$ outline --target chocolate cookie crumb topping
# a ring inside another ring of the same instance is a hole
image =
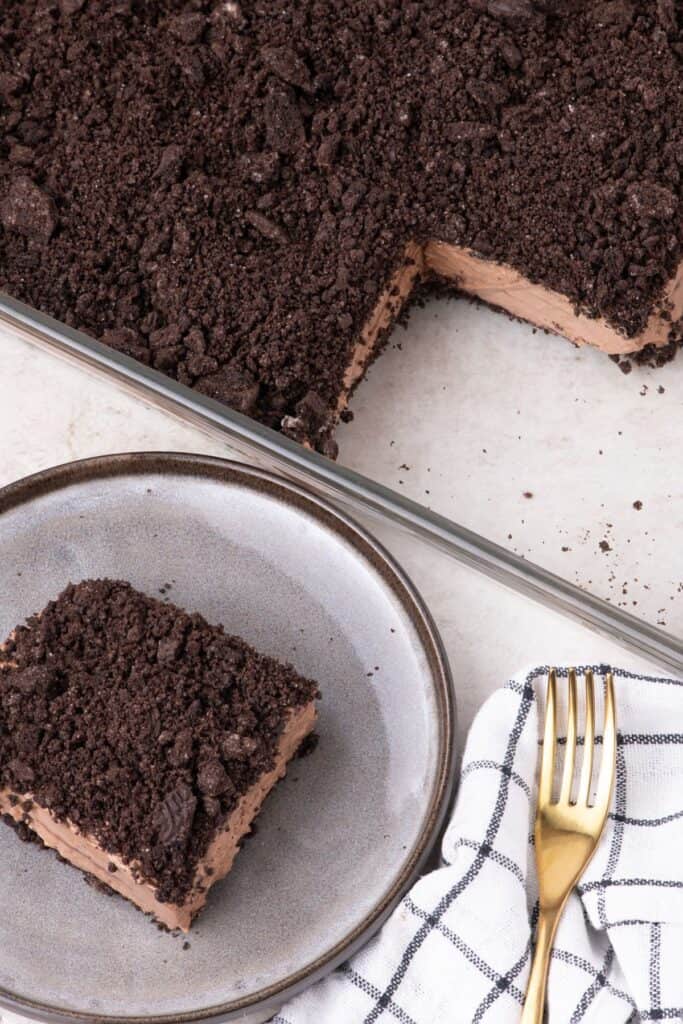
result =
[[[5,0],[0,15],[0,286],[14,296],[197,390],[335,455],[330,435],[354,348],[393,275],[403,263],[407,243],[445,242],[510,266],[528,280],[566,296],[576,311],[606,320],[622,338],[639,338],[652,312],[667,315],[666,290],[683,258],[680,192],[683,163],[683,16],[674,0],[363,0],[310,0],[245,4],[198,0],[112,3],[105,0]],[[681,340],[672,326],[671,352]]]

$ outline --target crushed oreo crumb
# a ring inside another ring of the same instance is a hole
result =
[[[317,749],[319,742],[319,735],[315,732],[310,732],[304,739],[298,748],[296,756],[299,758],[304,758],[309,756]]]

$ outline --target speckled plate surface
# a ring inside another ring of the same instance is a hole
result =
[[[272,1008],[340,962],[369,937],[415,877],[443,820],[453,777],[453,702],[448,670],[434,626],[413,587],[373,539],[318,498],[258,470],[204,457],[147,454],[106,457],[48,471],[0,491],[1,637],[72,581],[95,576],[123,577],[153,596],[170,583],[166,598],[204,615],[320,681],[319,749],[296,763],[266,804],[257,828],[228,878],[216,886],[184,949],[183,940],[158,931],[150,921],[120,898],[108,899],[85,884],[80,874],[39,849],[19,842],[10,828],[0,827],[0,1005],[39,1018],[191,1020],[210,1018],[266,1020]]]

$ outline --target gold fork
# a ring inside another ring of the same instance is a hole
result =
[[[553,802],[553,781],[555,770],[558,727],[557,717],[557,685],[555,669],[550,671],[548,679],[546,712],[537,809],[534,833],[539,892],[539,915],[535,951],[521,1020],[522,1024],[539,1024],[543,1021],[548,970],[555,932],[568,896],[585,870],[597,846],[607,817],[616,769],[616,720],[613,677],[610,672],[606,678],[605,711],[601,764],[595,792],[595,802],[590,804],[595,736],[594,682],[592,671],[585,671],[586,706],[584,750],[576,800],[572,801],[577,735],[577,681],[575,669],[568,673],[568,702],[566,748],[558,801]]]

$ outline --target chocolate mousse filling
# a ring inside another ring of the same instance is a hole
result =
[[[200,617],[146,596],[120,581],[98,580],[71,585],[41,612],[11,634],[0,654],[0,812],[80,869],[119,893],[166,926],[186,930],[205,903],[209,888],[227,873],[263,801],[315,724],[316,685]]]
[[[611,354],[668,349],[683,311],[683,225],[679,207],[683,156],[683,45],[680,4],[672,0],[404,0],[261,2],[225,0],[6,0],[0,12],[0,288],[202,392],[334,455],[331,430],[416,282],[430,273],[517,316]]]

